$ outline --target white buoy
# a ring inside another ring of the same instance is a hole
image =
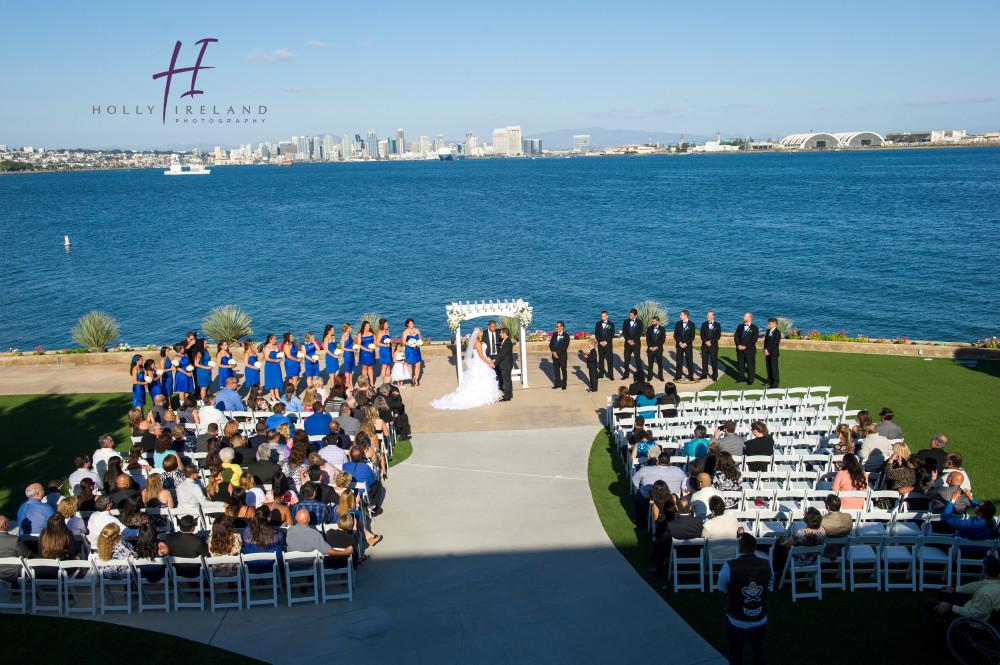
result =
[[[64,237],[64,246],[68,247],[71,245],[68,234],[67,236],[66,234]]]

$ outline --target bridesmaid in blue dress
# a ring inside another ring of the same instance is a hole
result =
[[[378,339],[378,353],[380,368],[380,376],[383,383],[389,383],[392,360],[391,338],[388,328],[388,321],[384,319],[379,319],[379,329],[376,335]]]
[[[327,324],[324,330],[322,342],[325,356],[325,370],[328,375],[328,382],[332,386],[333,377],[339,372],[340,368],[339,360],[336,354],[337,346],[336,336],[333,331],[333,325]]]
[[[194,368],[186,354],[185,347],[185,343],[180,342],[174,345],[175,356],[171,362],[174,368],[174,390],[178,393],[180,404],[183,404],[187,397],[187,393],[192,391],[194,387],[193,378],[193,372]]]
[[[351,332],[352,328],[349,323],[344,323],[341,329],[342,331],[340,346],[343,352],[343,368],[347,379],[346,386],[353,391],[353,374],[355,370],[355,356],[354,341]]]
[[[410,345],[411,341],[420,342],[421,338],[419,329],[414,326],[414,319],[408,318],[405,322],[406,328],[403,333],[405,362],[409,367],[413,387],[419,386],[420,368],[422,358],[419,345],[414,347]]]
[[[361,323],[361,329],[359,333],[360,342],[359,361],[362,375],[367,377],[370,386],[374,386],[374,379],[373,370],[376,356],[375,337],[370,322],[366,320]]]
[[[144,407],[146,403],[146,394],[147,384],[145,372],[143,370],[142,355],[135,355],[132,359],[130,368],[130,372],[132,379],[133,401],[133,406]]]
[[[155,402],[154,398],[158,395],[164,395],[164,391],[162,381],[157,375],[156,365],[156,361],[152,358],[145,361],[143,366],[147,379],[147,387],[150,395],[151,401]]]
[[[164,345],[160,350],[160,377],[164,395],[165,395],[168,408],[170,405],[171,397],[174,391],[174,368],[168,357],[170,347]]]
[[[298,378],[301,371],[301,361],[304,356],[292,333],[285,333],[283,337],[283,341],[281,349],[284,354],[285,383],[291,382],[297,391]]]
[[[204,400],[212,381],[212,367],[216,365],[206,347],[204,340],[199,339],[195,347],[194,356],[195,377],[198,399]]]
[[[257,386],[261,386],[261,373],[260,369],[262,365],[258,360],[257,353],[252,339],[248,339],[243,342],[243,348],[245,364],[244,383],[248,389]]]
[[[305,334],[304,338],[303,351],[305,355],[304,362],[304,366],[307,386],[311,384],[311,377],[320,376],[318,347],[315,341],[315,337],[314,333],[310,332]]]
[[[219,341],[216,357],[216,362],[218,369],[218,376],[220,389],[224,387],[227,379],[236,377],[230,363],[232,359],[228,341]]]
[[[261,350],[265,359],[264,378],[264,387],[265,391],[270,391],[272,401],[276,402],[280,400],[279,390],[282,385],[282,379],[281,360],[283,355],[278,346],[276,340],[276,335],[272,334],[267,337],[266,343]]]

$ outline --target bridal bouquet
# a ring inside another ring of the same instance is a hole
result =
[[[423,342],[419,339],[412,339],[407,342],[408,346],[412,348],[417,348],[421,346],[422,346]]]
[[[216,367],[216,364],[214,360],[209,360],[207,364],[208,367],[212,368]]]
[[[318,357],[316,354],[312,354],[314,355],[309,356],[309,360],[314,363],[317,363],[318,361]]]
[[[175,358],[174,357],[171,361],[172,366],[175,367],[179,367],[180,363],[179,359]]]
[[[302,359],[305,357],[305,353],[301,351],[300,350],[297,354],[297,358],[301,360]]]
[[[237,362],[235,359],[231,358],[228,362],[228,366],[231,367],[235,367],[237,366]]]
[[[374,344],[369,344],[367,348],[368,350],[373,351],[374,351],[376,347],[375,346]]]
[[[253,366],[257,369],[261,369],[262,368],[262,364],[260,361],[256,361]]]
[[[283,359],[285,356],[284,352],[279,352],[276,354],[276,358],[279,359]]]
[[[343,350],[339,344],[338,344],[335,349],[333,355],[336,356],[342,356],[343,354]]]
[[[190,364],[185,367],[185,371],[190,372],[194,370],[194,366]]]

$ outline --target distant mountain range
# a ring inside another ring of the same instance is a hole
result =
[[[590,142],[592,147],[603,147],[633,144],[644,144],[648,142],[663,144],[675,143],[682,139],[692,143],[710,140],[707,136],[695,134],[686,134],[623,129],[609,129],[597,127],[557,130],[524,135],[524,138],[541,139],[543,149],[555,150],[572,149],[574,135],[588,134],[592,137]]]

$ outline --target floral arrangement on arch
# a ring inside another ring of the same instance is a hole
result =
[[[513,314],[519,321],[522,327],[527,330],[532,322],[533,316],[533,310],[529,307],[522,307]]]
[[[454,332],[460,327],[462,321],[463,321],[467,318],[467,314],[461,310],[453,309],[449,309],[447,315],[447,322],[451,331]]]

